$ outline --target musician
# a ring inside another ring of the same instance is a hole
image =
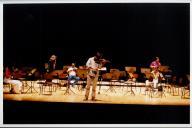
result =
[[[72,66],[68,68],[67,72],[68,74],[68,82],[71,82],[69,81],[74,80],[74,83],[71,85],[73,86],[78,82],[80,78],[76,76],[77,67],[76,69],[75,64],[76,63],[72,63]]]
[[[150,69],[151,67],[153,71],[154,70],[158,69],[161,65],[159,57],[155,57],[157,58],[150,64]]]
[[[5,70],[4,79],[4,83],[10,84],[14,86],[11,86],[10,94],[11,93],[18,93],[18,94],[22,93],[22,82],[18,80],[13,79],[13,77],[10,69],[8,68],[10,67],[6,67]]]
[[[49,67],[48,71],[51,72],[54,70],[55,70],[56,66],[57,55],[56,57],[56,55],[52,55],[49,60],[48,64],[49,66],[47,67]]]
[[[153,77],[154,88],[157,88],[158,87],[158,83],[162,80],[166,80],[165,79],[162,74],[162,73],[159,72],[158,69],[156,69],[151,72]]]
[[[102,54],[99,52],[97,52],[95,56],[88,59],[88,60],[86,64],[86,65],[89,70],[89,72],[87,76],[87,83],[86,88],[85,99],[83,100],[88,100],[90,89],[91,83],[92,85],[92,99],[90,100],[96,101],[96,90],[97,84],[99,73],[98,69],[102,67],[102,65],[100,61],[98,60],[102,59]]]
[[[44,65],[44,71],[43,72],[45,73],[49,73],[49,65],[50,64],[46,63]]]

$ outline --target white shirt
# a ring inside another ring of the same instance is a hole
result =
[[[76,76],[76,72],[74,71],[78,68],[74,67],[69,67],[67,71],[68,72],[70,76]]]
[[[88,68],[97,69],[101,66],[100,65],[94,61],[94,57],[90,57],[92,58],[89,58],[86,64],[86,65]]]

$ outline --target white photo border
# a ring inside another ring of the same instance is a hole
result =
[[[33,3],[190,3],[190,23],[191,25],[192,17],[192,9],[191,0],[4,0],[0,2],[0,70],[1,74],[0,75],[0,79],[1,85],[3,85],[3,4],[20,4],[24,3],[28,4]],[[0,114],[1,112],[0,119],[0,126],[3,127],[191,127],[192,122],[191,115],[192,111],[190,111],[190,124],[3,124],[3,87],[4,86],[0,86]],[[191,103],[191,96],[192,92],[190,90],[190,110],[192,110]],[[190,51],[190,65],[192,62],[191,57],[192,53],[191,50]],[[192,37],[192,33],[191,32],[192,27],[190,24],[190,37]],[[190,67],[190,74],[191,74],[192,74],[192,71]],[[190,41],[190,49],[191,49],[191,39]],[[190,75],[190,80],[192,80],[192,76]],[[191,88],[191,84],[190,82],[190,86]]]

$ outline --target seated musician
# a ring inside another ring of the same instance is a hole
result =
[[[160,80],[165,80],[165,79],[162,74],[162,73],[159,72],[157,68],[156,70],[154,70],[151,72],[153,77],[154,88],[157,88],[158,86],[158,82],[159,84]]]
[[[11,84],[12,85],[11,88],[10,93],[16,93],[20,94],[22,91],[22,82],[18,80],[14,79],[13,78],[11,71],[9,68],[10,67],[6,67],[5,69],[4,80],[3,79],[4,83]]]
[[[158,87],[159,79],[159,78],[163,78],[161,79],[164,80],[164,78],[162,74],[162,73],[159,72],[159,68],[161,65],[159,57],[155,57],[155,59],[152,63],[151,61],[150,67],[152,70],[152,71],[148,79],[145,81],[147,87],[148,86],[152,84],[153,84],[155,89],[156,88]]]
[[[76,72],[77,68],[76,68],[74,63],[72,63],[72,66],[68,68],[67,72],[68,74],[68,82],[72,82],[70,81],[74,80],[74,84],[73,82],[72,85],[73,87],[76,83],[77,85],[77,81],[78,82],[80,78],[78,76],[77,78]]]

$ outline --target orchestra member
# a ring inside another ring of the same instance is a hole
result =
[[[22,82],[18,80],[12,79],[12,74],[10,69],[8,68],[10,67],[6,67],[5,70],[4,79],[4,83],[11,84],[12,85],[11,88],[10,93],[18,93],[18,94],[22,93]]]
[[[159,72],[157,68],[156,70],[154,70],[151,72],[153,77],[153,80],[154,88],[157,88],[158,86],[158,82],[159,84],[160,80],[165,80],[162,74],[162,73]]]
[[[150,68],[153,70],[154,70],[158,69],[161,65],[159,57],[156,57],[154,61],[150,64]]]
[[[99,70],[97,69],[101,68],[102,65],[99,60],[102,58],[102,54],[99,52],[98,51],[94,57],[90,57],[87,62],[86,65],[89,70],[87,77],[87,82],[85,95],[85,99],[84,99],[85,101],[88,100],[90,89],[91,84],[92,86],[92,99],[90,100],[96,101],[96,90],[99,73]]]
[[[68,80],[69,84],[73,79],[74,81],[75,82],[71,85],[73,86],[78,82],[80,78],[78,76],[77,78],[76,72],[77,68],[76,68],[74,63],[72,63],[72,66],[68,68],[67,72],[68,74]]]
[[[56,64],[57,56],[56,55],[52,55],[49,60],[48,64],[49,66],[47,67],[49,67],[48,71],[51,72],[56,69]]]
[[[46,63],[44,65],[44,71],[43,72],[45,73],[49,73],[49,65],[50,64]]]
[[[161,80],[165,80],[162,73],[159,72],[159,68],[161,65],[159,57],[156,57],[154,61],[152,63],[151,61],[150,68],[152,69],[150,78],[147,80],[146,79],[146,84],[147,86],[151,84],[153,84],[154,89],[155,88],[158,88],[158,84],[160,81]]]

